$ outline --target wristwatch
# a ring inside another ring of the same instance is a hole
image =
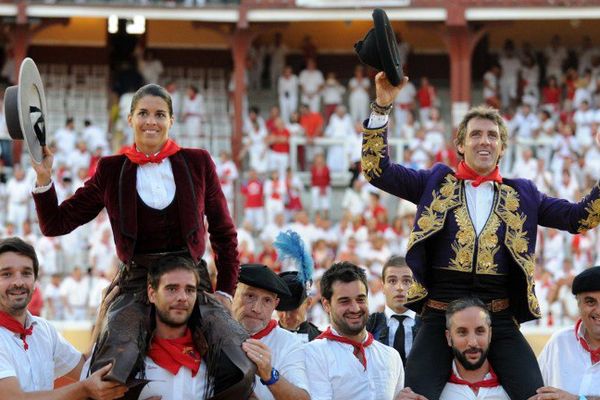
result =
[[[261,378],[260,381],[263,384],[267,386],[274,384],[279,380],[280,376],[278,370],[274,368],[272,368],[271,372],[271,376],[269,380],[266,381]]]

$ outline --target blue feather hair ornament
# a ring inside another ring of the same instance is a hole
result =
[[[302,239],[298,233],[289,229],[288,231],[279,233],[274,242],[273,245],[277,251],[279,261],[291,261],[296,267],[298,271],[297,279],[306,289],[308,293],[312,284],[312,280],[314,267],[314,262],[312,256],[307,250]]]

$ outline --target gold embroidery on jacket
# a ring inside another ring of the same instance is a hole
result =
[[[449,262],[448,269],[464,272],[468,272],[472,271],[473,254],[474,254],[476,236],[471,222],[466,204],[463,201],[463,205],[455,210],[454,215],[457,225],[459,229],[456,235],[456,240],[452,243],[451,248],[455,255],[455,258],[450,258]]]
[[[534,270],[535,266],[534,255],[529,253],[529,241],[527,237],[527,232],[522,229],[527,218],[523,213],[519,214],[518,211],[520,204],[518,193],[512,187],[505,185],[500,185],[500,200],[497,207],[497,212],[500,217],[506,224],[506,231],[504,241],[507,248],[515,261],[519,266],[524,274],[527,285],[527,296],[529,311],[535,316],[539,318],[541,315],[538,301],[534,293]]]
[[[432,200],[429,206],[425,206],[420,216],[412,230],[409,237],[408,250],[415,244],[425,239],[442,228],[446,217],[446,212],[450,209],[460,204],[460,187],[456,178],[452,174],[448,174],[445,178],[439,190],[432,191]]]
[[[587,204],[585,210],[588,214],[586,218],[582,219],[578,222],[580,226],[577,232],[584,232],[597,226],[600,224],[600,199],[595,199]]]
[[[368,130],[364,130],[363,137],[361,164],[363,174],[368,181],[376,177],[380,177],[382,172],[380,165],[381,160],[384,156],[383,152],[386,145],[384,141],[383,134],[385,127],[380,129]]]
[[[407,295],[407,303],[410,303],[415,302],[421,300],[426,297],[428,293],[424,286],[419,283],[415,280],[409,288]]]
[[[498,242],[499,242],[497,233],[501,223],[500,219],[495,212],[492,211],[488,220],[484,228],[479,236],[478,243],[477,265],[476,272],[478,274],[489,274],[498,275],[498,265],[494,262],[494,258],[499,249]]]

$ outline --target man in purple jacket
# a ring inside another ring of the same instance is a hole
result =
[[[496,109],[477,107],[470,110],[460,123],[456,141],[457,152],[462,159],[456,171],[440,163],[427,170],[413,170],[391,162],[387,148],[387,122],[394,98],[405,82],[394,88],[382,72],[376,76],[376,100],[372,104],[372,113],[365,126],[361,162],[364,175],[375,187],[417,204],[417,214],[410,234],[406,260],[413,272],[415,283],[410,289],[406,306],[422,315],[423,322],[407,362],[406,385],[431,400],[438,399],[450,373],[452,355],[446,343],[444,313],[449,303],[459,298],[472,296],[481,299],[491,312],[493,335],[489,358],[503,386],[512,399],[524,399],[534,395],[543,382],[534,354],[519,330],[518,323],[540,318],[540,310],[534,289],[535,245],[538,224],[575,233],[595,228],[600,221],[600,188],[597,183],[588,195],[578,204],[550,197],[538,191],[533,182],[523,179],[507,179],[500,176],[498,163],[507,146],[508,134],[505,123]]]

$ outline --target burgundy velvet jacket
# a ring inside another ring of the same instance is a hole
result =
[[[207,150],[186,148],[181,150],[169,158],[171,163],[176,187],[181,233],[194,260],[199,261],[205,252],[205,235],[204,215],[207,219],[210,243],[214,252],[218,273],[216,290],[233,294],[237,281],[239,270],[239,262],[237,248],[237,234],[228,209],[216,172],[214,164]],[[95,218],[102,209],[106,207],[112,228],[118,256],[125,263],[131,260],[134,255],[135,243],[137,236],[137,202],[136,177],[137,165],[132,163],[123,155],[115,155],[102,158],[94,175],[70,197],[59,205],[54,186],[46,192],[33,195],[42,233],[47,236],[58,236],[66,234]]]

